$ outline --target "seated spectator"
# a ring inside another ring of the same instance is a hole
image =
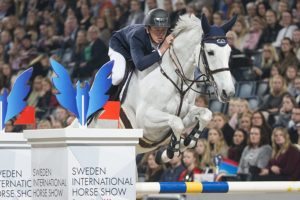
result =
[[[298,67],[295,65],[291,65],[287,66],[287,67],[285,75],[285,78],[287,82],[287,87],[288,91],[290,86],[291,88],[291,84],[292,85],[294,81],[297,76],[298,71]]]
[[[282,26],[280,25],[279,24],[277,20],[277,15],[275,11],[270,9],[266,11],[266,26],[264,29],[260,39],[258,43],[258,47],[260,48],[265,44],[274,42],[276,39],[279,31],[281,30]]]
[[[261,62],[257,64],[259,65],[253,67],[253,69],[258,79],[262,79],[270,78],[271,76],[271,69],[274,64],[278,63],[279,59],[278,55],[275,48],[270,44],[264,44],[263,47]]]
[[[228,111],[227,116],[229,117],[229,121],[228,123],[234,130],[237,127],[239,122],[238,121],[239,115],[238,117],[239,105],[239,99],[237,98],[231,98],[229,102]]]
[[[51,123],[50,121],[46,119],[44,119],[40,120],[37,124],[37,129],[51,129],[52,128]]]
[[[245,113],[243,113],[240,118],[239,121],[238,128],[246,132],[247,133],[251,132],[250,131],[251,126],[252,124],[251,125],[252,114],[249,112]]]
[[[270,94],[265,95],[263,99],[263,101],[260,107],[259,106],[259,110],[266,111],[270,114],[268,121],[271,125],[275,122],[274,116],[279,113],[279,108],[282,102],[282,99],[285,94],[287,94],[287,90],[286,85],[284,78],[280,75],[276,75],[270,79]]]
[[[183,163],[186,168],[180,175],[178,180],[180,181],[187,182],[193,182],[194,180],[194,176],[201,173],[201,170],[197,167],[198,165],[198,161],[197,156],[194,150],[190,149],[187,149],[183,154]]]
[[[280,74],[283,75],[285,74],[288,66],[293,65],[297,66],[299,63],[299,62],[294,52],[293,47],[292,41],[290,38],[284,37],[281,43],[280,52],[280,61],[279,66]]]
[[[130,5],[131,5],[130,8],[130,14],[128,18],[128,20],[126,24],[128,27],[128,25],[139,24],[143,24],[143,21],[145,16],[143,10],[141,8],[141,4],[140,6],[141,2],[138,0],[131,0]]]
[[[248,133],[245,131],[241,129],[237,129],[234,133],[233,140],[233,144],[228,150],[228,159],[230,159],[239,163],[242,153],[247,144],[248,137]]]
[[[179,177],[181,173],[185,170],[185,168],[182,164],[182,160],[181,162],[182,157],[180,154],[180,156],[176,156],[166,164],[169,166],[166,168],[161,176],[160,181],[165,182],[175,182],[179,180]]]
[[[209,104],[207,96],[203,95],[198,95],[195,100],[195,104],[197,107],[201,107],[206,108],[208,107],[208,102]]]
[[[13,72],[11,66],[8,64],[3,64],[1,68],[0,66],[0,89],[5,88],[9,89],[10,90],[12,86],[11,81],[12,75],[13,77]]]
[[[155,152],[153,151],[145,154],[143,159],[146,161],[147,165],[145,176],[145,181],[148,182],[158,182],[160,180],[162,173],[163,175],[164,170],[163,165],[158,165],[155,161]]]
[[[271,136],[272,132],[272,128],[271,127],[267,121],[265,116],[264,115],[261,111],[257,111],[252,114],[251,124],[252,126],[256,126],[261,127],[263,131],[262,132],[266,138],[268,143],[270,143]]]
[[[111,32],[108,27],[105,19],[100,17],[98,17],[96,21],[96,25],[100,31],[100,35],[99,38],[105,43],[108,48],[109,45],[109,41],[111,36]]]
[[[294,98],[294,97],[289,94],[286,94],[283,98],[279,113],[276,119],[276,121],[273,127],[278,127],[278,126],[282,127],[286,127],[287,128],[291,119],[292,112],[293,108],[297,106],[297,104]]]
[[[294,30],[292,38],[292,40],[294,44],[294,51],[299,62],[300,62],[300,29],[295,29],[297,30]],[[300,1],[298,2],[299,6],[299,10],[300,8]]]
[[[289,86],[288,88],[288,92],[296,99],[297,104],[299,104],[300,100],[300,76],[298,75],[297,75],[294,80]]]
[[[238,173],[241,177],[242,180],[253,180],[253,177],[257,176],[261,171],[261,169],[265,168],[267,165],[271,157],[272,151],[272,149],[270,145],[268,145],[266,137],[262,134],[262,130],[260,127],[252,126],[249,137],[248,144],[243,151],[242,156],[241,156],[238,168]]]
[[[288,129],[289,137],[291,141],[292,144],[296,144],[299,143],[299,139],[300,139],[299,135],[300,131],[300,108],[297,106],[292,109],[292,114],[291,119],[292,124],[290,128]]]
[[[289,135],[286,128],[274,128],[272,135],[272,149],[273,147],[272,157],[267,167],[261,170],[260,175],[263,177],[259,178],[265,181],[267,180],[274,181],[283,181],[294,180],[292,181],[300,180],[300,174],[299,170],[300,160],[300,154],[299,149],[292,144],[289,138]]]
[[[246,36],[246,35],[248,32],[247,25],[244,18],[241,16],[239,16],[232,30],[236,33],[237,37],[236,41],[235,39],[235,44],[234,46],[241,51],[243,51],[243,47],[245,42]]]
[[[221,130],[222,132],[222,138],[225,139],[227,145],[230,146],[232,142],[232,139],[234,131],[232,127],[228,124],[228,121],[226,117],[223,113],[215,112],[213,115],[212,124],[213,122],[213,127],[215,127]]]
[[[214,12],[213,15],[213,25],[217,26],[221,26],[223,23],[223,17],[221,12],[217,11],[218,12]]]
[[[210,128],[208,134],[208,139],[211,155],[212,159],[213,158],[216,156],[221,155],[223,159],[228,157],[228,147],[224,139],[224,137],[222,131],[218,128]],[[231,139],[232,141],[232,138]]]
[[[32,89],[30,93],[28,98],[27,99],[27,104],[30,106],[36,106],[38,102],[38,99],[42,90],[42,83],[43,77],[41,76],[36,76],[34,80],[33,79]]]
[[[197,146],[195,147],[195,151],[198,156],[199,160],[199,169],[204,172],[208,172],[212,170],[213,165],[211,156],[209,144],[207,140],[203,138],[199,138],[201,139],[198,139]]]
[[[263,24],[260,18],[258,17],[254,17],[251,21],[250,28],[248,32],[245,36],[245,39],[242,47],[244,52],[248,52],[251,53],[257,49],[258,43],[260,38],[263,31]]]
[[[283,11],[282,16],[282,24],[283,28],[279,31],[275,42],[272,43],[272,45],[278,48],[279,48],[281,44],[283,39],[286,38],[286,37],[291,39],[292,38],[292,34],[295,29],[297,29],[297,26],[293,24],[292,15],[289,11]]]

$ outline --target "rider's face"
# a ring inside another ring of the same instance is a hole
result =
[[[148,30],[149,33],[153,42],[157,44],[160,44],[165,39],[167,32],[168,28],[160,27],[149,27]]]

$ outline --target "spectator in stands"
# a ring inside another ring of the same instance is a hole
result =
[[[258,2],[256,7],[257,9],[257,14],[259,18],[260,16],[260,18],[263,22],[263,23],[265,22],[266,14],[267,10],[270,8],[268,4],[269,3],[264,2],[260,1],[262,2]]]
[[[72,76],[73,79],[80,79],[82,78],[82,74],[84,74],[83,70],[85,70],[84,66],[85,67],[87,60],[85,52],[88,46],[87,36],[86,35],[86,31],[84,30],[80,30],[77,35],[77,37],[75,47],[72,52],[72,59],[70,60],[74,61],[70,63],[69,66],[70,67],[73,69]]]
[[[250,132],[251,124],[252,126],[251,122],[252,114],[249,112],[245,112],[247,113],[243,113],[240,118],[239,121],[238,128],[246,132],[247,133],[249,133]]]
[[[221,12],[217,11],[218,12],[214,12],[213,15],[213,25],[220,26],[223,24],[223,18],[221,17],[223,17]]]
[[[247,144],[248,137],[248,133],[245,131],[241,129],[236,129],[238,130],[235,130],[233,138],[233,142],[232,146],[229,147],[228,152],[228,159],[230,159],[239,163],[242,153]]]
[[[284,26],[283,25],[283,18],[284,12],[289,12],[289,7],[288,3],[284,0],[280,0],[278,4],[277,10],[276,10],[278,14],[277,16],[277,20],[280,21],[280,25]]]
[[[208,139],[203,138],[199,138],[197,142],[197,146],[195,147],[195,151],[198,156],[199,162],[198,168],[202,170],[200,171],[207,173],[212,170],[212,166],[213,166],[211,154],[209,144],[207,140]]]
[[[115,8],[115,16],[113,18],[114,29],[112,30],[118,30],[126,26],[126,24],[128,17],[130,13],[129,10],[127,10],[126,6],[124,7],[120,5],[116,5]]]
[[[298,75],[297,75],[293,82],[290,84],[288,88],[288,92],[296,99],[297,104],[299,104],[300,102],[300,76]]]
[[[283,96],[282,104],[280,108],[278,116],[276,117],[276,121],[273,127],[279,127],[277,126],[284,127],[288,127],[289,123],[290,122],[293,108],[297,106],[296,100],[295,99],[292,95],[288,94],[287,94]]]
[[[262,131],[262,133],[267,140],[268,143],[270,143],[270,140],[272,131],[271,127],[267,121],[265,116],[264,115],[261,111],[255,111],[252,115],[251,124],[252,126],[256,126],[261,127]]]
[[[210,24],[212,24],[212,18],[213,12],[212,8],[208,5],[204,5],[201,10],[203,12],[200,12],[206,15],[204,16],[206,16],[209,23]]]
[[[271,44],[264,44],[263,47],[263,49],[261,63],[259,63],[259,66],[254,66],[253,69],[258,78],[259,79],[263,79],[270,78],[271,76],[271,70],[272,66],[276,64],[279,60],[276,50]]]
[[[86,78],[91,77],[94,72],[107,62],[109,61],[108,52],[108,48],[104,43],[99,37],[100,32],[98,28],[96,26],[92,25],[88,30],[87,36],[89,43],[89,45],[85,51],[86,51],[86,60],[87,62],[85,66],[84,65],[85,70],[86,70],[84,75]]]
[[[226,116],[222,113],[218,112],[215,112],[213,115],[213,120],[212,118],[213,126],[213,127],[217,127],[216,128],[221,130],[222,134],[222,138],[225,139],[227,145],[230,146],[232,142],[232,139],[234,131],[232,127],[228,124],[228,120]]]
[[[238,102],[238,111],[239,115],[243,115],[241,114],[246,113],[250,112],[249,103],[246,99],[239,99]]]
[[[287,88],[289,91],[289,89],[293,83],[297,75],[298,71],[298,67],[295,65],[291,65],[287,66],[287,67],[285,75],[285,78],[287,82]]]
[[[247,25],[249,28],[250,23],[253,17],[254,18],[257,14],[256,10],[256,6],[255,2],[249,2],[246,4],[246,8],[247,14],[245,17],[246,23],[247,21]]]
[[[67,110],[60,106],[56,107],[53,111],[53,118],[52,122],[56,122],[56,121],[61,123],[63,127],[66,127],[67,125],[67,120],[69,116],[68,112],[67,111]]]
[[[146,153],[143,159],[145,159],[145,160],[147,164],[146,172],[145,177],[145,181],[148,182],[158,182],[160,180],[162,173],[163,175],[164,170],[163,165],[158,165],[155,161],[155,153],[153,150],[152,152]]]
[[[145,0],[148,10],[145,9],[145,13],[146,12],[145,14],[146,16],[147,12],[153,9],[154,9],[158,8],[157,1],[158,0]]]
[[[131,0],[131,7],[130,14],[128,18],[128,20],[126,24],[127,25],[139,24],[143,24],[144,18],[144,13],[141,8],[140,1],[138,0]]]
[[[227,116],[228,114],[229,119],[228,124],[234,129],[238,126],[238,122],[239,118],[238,113],[239,109],[238,104],[239,106],[239,99],[237,98],[231,98],[229,102],[228,111]]]
[[[258,47],[260,48],[265,44],[274,42],[276,40],[278,33],[281,29],[282,27],[277,21],[277,15],[275,11],[273,10],[268,10],[266,13],[266,27],[265,27],[258,43]]]
[[[245,36],[245,39],[242,47],[244,52],[249,53],[253,53],[253,51],[257,50],[259,40],[263,31],[263,24],[260,18],[258,17],[253,17],[250,23],[250,27],[248,32]]]
[[[180,15],[182,15],[186,13],[186,5],[184,0],[177,0],[175,1],[175,5],[174,12],[170,15],[171,27],[172,28],[174,28],[178,20]]]
[[[13,72],[11,66],[8,64],[3,64],[1,68],[0,69],[0,89],[5,88],[6,88],[10,90],[12,85],[11,84],[11,79],[13,75]]]
[[[175,182],[179,180],[180,175],[185,169],[185,168],[182,163],[182,156],[180,155],[178,156],[176,156],[166,164],[169,166],[166,168],[161,176],[160,181],[165,182]]]
[[[271,117],[275,115],[279,112],[279,108],[282,102],[282,99],[283,97],[287,92],[286,84],[284,79],[281,75],[277,75],[273,77],[272,77],[269,82],[270,84],[270,94],[268,94],[264,96],[262,105],[258,108],[261,110],[266,111],[270,114],[269,118],[269,120],[270,124],[274,123],[274,119],[270,118]]]
[[[256,126],[252,126],[249,137],[248,144],[243,151],[242,156],[241,156],[238,168],[238,173],[241,176],[242,180],[253,180],[253,177],[257,176],[261,171],[261,169],[265,168],[267,165],[271,157],[272,152],[272,148],[271,147],[268,143],[266,138],[263,133],[262,135],[262,130],[261,128]]]
[[[48,78],[44,78],[42,81],[42,90],[40,93],[36,107],[37,108],[36,113],[37,118],[42,119],[45,115],[49,115],[53,109],[57,106],[58,106],[58,103],[55,96],[54,95],[52,89],[52,84],[50,79]]]
[[[295,29],[297,30],[294,30],[292,38],[293,44],[294,42],[294,51],[298,60],[299,63],[300,61],[300,29]],[[300,0],[298,4],[300,5]]]
[[[284,38],[292,38],[292,34],[295,29],[297,29],[297,26],[293,24],[292,18],[292,14],[288,11],[284,11],[282,15],[282,24],[283,28],[279,31],[277,37],[276,36],[276,41],[271,44],[276,47],[280,47]]]
[[[40,120],[37,124],[37,129],[51,129],[52,128],[51,123],[48,119],[44,119]]]
[[[289,137],[291,141],[293,144],[297,144],[300,137],[299,136],[300,130],[299,126],[300,128],[300,108],[298,107],[294,107],[292,110],[292,114],[291,118],[293,123],[292,122],[292,126],[288,129]]]
[[[221,155],[223,159],[228,157],[228,146],[225,141],[224,138],[222,130],[218,128],[210,128],[208,134],[208,139],[211,155],[212,159],[213,158],[216,156]],[[231,136],[231,142],[229,143],[232,143],[232,138]]]
[[[109,40],[111,36],[111,31],[110,31],[104,18],[99,17],[99,18],[96,19],[96,25],[100,31],[100,35],[99,38],[105,43],[108,48],[109,44]]]
[[[245,42],[245,39],[246,35],[248,32],[247,26],[245,20],[242,16],[239,16],[232,30],[236,33],[237,37],[237,39],[235,41],[235,47],[241,51],[243,51],[243,47]]]
[[[294,52],[293,48],[293,44],[291,39],[289,38],[284,38],[281,43],[280,54],[280,72],[283,76],[285,74],[286,70],[289,65],[296,65],[296,67],[299,63],[299,62]]]
[[[292,144],[289,138],[289,135],[286,128],[274,128],[272,135],[272,146],[273,150],[272,153],[272,157],[268,164],[266,168],[262,169],[260,175],[265,177],[261,177],[262,180],[280,181],[284,181],[293,180],[293,181],[300,180],[299,166],[300,164],[300,154],[299,149]]]
[[[38,101],[38,97],[39,97],[42,90],[42,83],[43,77],[41,76],[36,76],[33,81],[33,82],[32,86],[31,91],[27,100],[27,104],[30,106],[34,106],[35,107],[37,105]]]
[[[79,25],[79,29],[81,29],[88,30],[88,29],[91,25],[91,21],[92,17],[90,11],[89,5],[85,3],[83,3],[80,7],[80,12]]]
[[[183,163],[186,168],[180,175],[178,180],[180,181],[189,182],[193,182],[194,180],[194,176],[201,173],[201,170],[197,167],[198,165],[198,159],[196,154],[194,150],[190,149],[187,149],[187,150],[183,152]]]
[[[208,106],[209,101],[206,95],[198,95],[195,100],[195,104],[198,108],[199,107],[207,108]]]
[[[244,6],[243,5],[241,1],[233,1],[230,5],[228,11],[226,15],[225,15],[227,19],[230,19],[234,16],[232,15],[237,15],[244,16],[245,14]]]
[[[13,45],[12,38],[12,37],[9,31],[5,30],[2,30],[1,32],[0,39],[0,43],[3,45],[4,49],[4,61],[7,63],[9,60],[9,52]]]

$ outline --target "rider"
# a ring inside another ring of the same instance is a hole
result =
[[[168,30],[170,26],[170,19],[168,14],[165,10],[157,8],[152,10],[147,13],[145,20],[145,24],[140,24],[130,25],[118,31],[113,34],[110,40],[109,47],[109,53],[110,59],[116,61],[112,70],[112,81],[113,85],[119,85],[124,78],[126,66],[126,62],[129,62],[129,64],[133,64],[134,68],[136,68],[141,71],[146,69],[155,63],[159,61],[174,39],[174,38],[171,34],[167,36]]]

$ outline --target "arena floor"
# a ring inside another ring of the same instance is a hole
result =
[[[186,200],[299,200],[300,198],[300,192],[290,192],[288,193],[244,193],[224,194],[203,194],[192,196],[191,195],[187,196]]]

